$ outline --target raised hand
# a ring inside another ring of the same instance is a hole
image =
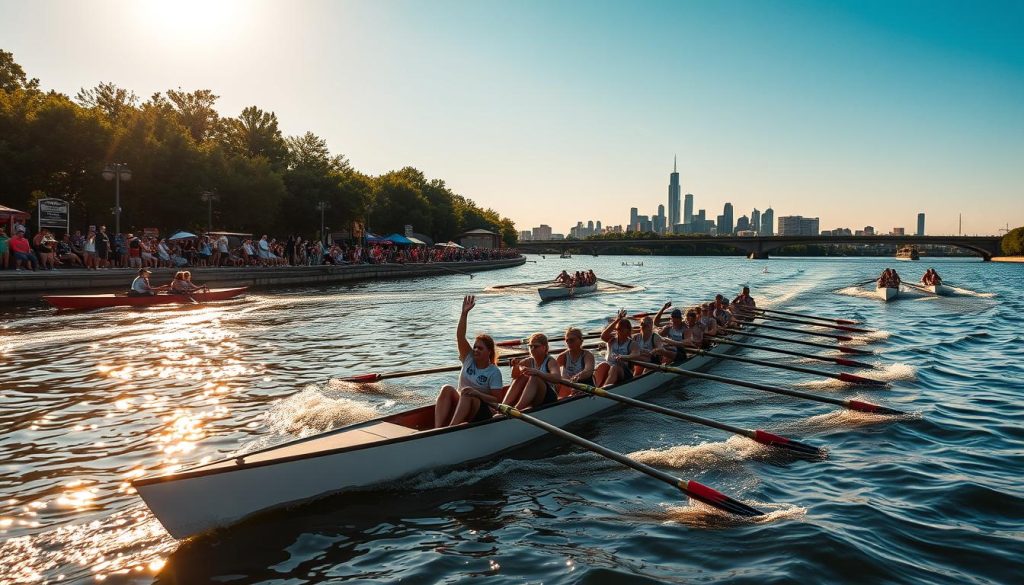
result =
[[[475,296],[471,295],[467,295],[463,300],[462,309],[463,314],[467,313],[475,307]]]

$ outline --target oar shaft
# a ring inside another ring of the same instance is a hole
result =
[[[690,497],[704,502],[717,508],[742,516],[759,516],[764,514],[758,510],[746,505],[708,487],[691,480],[683,480],[584,438],[522,412],[508,405],[501,404],[496,407],[502,414],[522,421],[542,429],[551,434],[585,448],[681,490]]]
[[[724,339],[716,338],[716,342],[740,347],[769,352],[789,355],[824,361],[850,367],[867,368],[874,368],[875,366],[871,364],[847,359],[827,356],[823,356],[773,347],[766,347],[757,345],[738,342]]]
[[[749,331],[744,331],[743,335],[747,337],[759,338],[795,344],[837,350],[846,353],[861,355],[875,355],[873,351],[859,349],[850,347],[839,346],[809,341],[751,332]],[[706,336],[717,341],[724,338],[720,336]]]
[[[782,311],[773,309],[760,309],[756,309],[764,312],[799,317],[810,319],[819,320],[842,324],[855,325],[860,322],[851,320],[816,316],[812,315],[793,312]]]
[[[749,312],[741,309],[736,312],[742,315],[764,319],[821,327],[825,327],[843,331],[861,333],[871,333],[874,331],[845,325],[825,323],[819,323],[808,320],[774,316],[755,312]]]
[[[777,363],[753,358],[710,352],[703,350],[696,350],[695,353],[719,359],[728,360],[797,372],[831,378],[852,383],[876,386],[881,386],[886,384],[884,382],[846,373],[835,373],[817,369]]]
[[[855,400],[844,400],[823,396],[782,387],[772,386],[714,375],[696,371],[692,371],[635,360],[626,360],[643,367],[686,376],[729,384],[793,397],[807,400],[832,404],[861,411],[885,414],[904,414],[900,411]]]
[[[852,341],[851,337],[822,332],[812,331],[766,324],[762,323],[758,323],[755,327],[802,334],[835,339],[841,341]]]

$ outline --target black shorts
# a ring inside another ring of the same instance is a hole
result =
[[[492,418],[494,413],[491,408],[489,404],[481,400],[480,402],[480,406],[477,411],[473,418],[470,422],[479,422],[488,420]]]
[[[544,398],[541,404],[548,404],[558,401],[558,396],[557,391],[554,385],[547,383],[545,390]]]

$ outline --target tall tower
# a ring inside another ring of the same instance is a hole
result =
[[[731,235],[734,227],[734,216],[732,204],[727,202],[724,206],[722,217],[724,221],[724,225],[718,225],[719,235]]]
[[[750,229],[756,232],[760,231],[761,227],[761,213],[758,209],[754,208],[751,214],[750,219]]]
[[[668,221],[667,223],[668,231],[671,232],[675,224],[679,223],[680,217],[680,193],[679,174],[677,170],[677,161],[674,156],[673,172],[670,175],[670,183],[668,191]]]
[[[630,218],[629,225],[626,231],[633,231],[634,227],[638,221],[638,208],[632,207],[630,210]]]
[[[693,218],[694,198],[692,194],[687,193],[684,198],[683,215],[683,223],[688,225],[688,224],[692,223]]]
[[[925,236],[925,214],[920,212],[917,216],[917,231],[916,235],[921,236]]]
[[[763,213],[761,216],[761,222],[760,235],[765,236],[770,236],[774,234],[774,210],[769,206]]]

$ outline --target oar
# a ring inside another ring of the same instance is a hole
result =
[[[789,343],[837,350],[843,353],[859,355],[876,355],[874,351],[860,349],[851,347],[833,345],[771,335],[744,331],[743,335],[749,337],[761,338]],[[705,337],[719,341],[725,338],[718,336],[714,336],[709,335]]]
[[[851,374],[845,372],[835,373],[816,369],[778,363],[746,357],[716,353],[711,353],[702,349],[692,350],[696,354],[703,355],[719,359],[735,361],[768,367],[804,373],[835,379],[850,383],[875,386],[886,386],[885,382]]]
[[[761,430],[753,429],[746,429],[672,409],[609,392],[603,388],[569,381],[563,379],[562,383],[578,390],[640,408],[674,417],[683,420],[715,428],[743,436],[768,446],[790,450],[804,456],[808,456],[816,458],[824,458],[826,454],[824,450],[814,446]]]
[[[821,317],[813,315],[775,310],[774,309],[756,308],[755,311],[785,315],[810,319],[832,322],[847,325],[855,325],[860,324],[860,322],[851,320],[833,318]]]
[[[617,452],[524,413],[509,405],[500,404],[496,407],[501,413],[542,429],[549,433],[606,457],[677,488],[689,497],[729,513],[745,517],[764,516],[763,512],[693,480],[683,480],[648,465],[639,462],[621,453]]]
[[[761,323],[754,325],[759,328],[790,332],[829,338],[835,339],[839,341],[853,341],[852,337],[821,332],[771,325]]]
[[[868,363],[836,357],[818,355],[772,347],[768,347],[716,338],[717,342],[735,346],[770,352],[790,355],[834,363],[842,366],[873,369],[877,366]]]
[[[877,282],[879,278],[873,278],[871,279],[857,283],[852,286],[862,286],[872,282]]]
[[[923,292],[930,294],[936,294],[931,291],[921,286],[912,283],[906,282],[904,282],[900,283],[914,288],[922,291]]]
[[[843,331],[861,333],[872,333],[875,331],[843,325],[823,323],[819,323],[808,320],[774,316],[756,312],[750,312],[738,308],[737,313],[742,315],[772,320],[830,328]]]
[[[648,369],[652,369],[684,376],[710,380],[783,395],[814,401],[833,404],[857,411],[876,414],[897,415],[906,414],[901,411],[863,401],[850,399],[846,400],[833,398],[781,387],[773,386],[740,380],[699,372],[630,359],[619,358]]]
[[[504,288],[520,286],[528,286],[535,285],[552,283],[554,281],[549,279],[549,280],[542,281],[528,282],[511,284],[501,285],[497,285],[492,288],[500,288]]]

